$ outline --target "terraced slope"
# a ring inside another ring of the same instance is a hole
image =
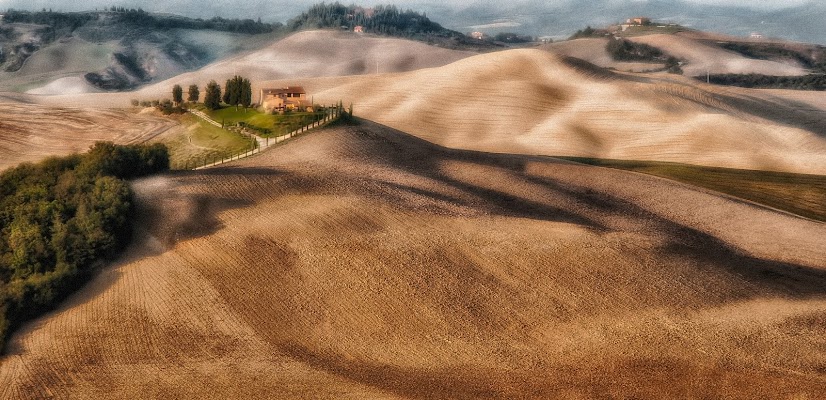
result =
[[[142,242],[61,309],[16,334],[0,368],[0,397],[71,397],[446,398],[705,398],[818,398],[826,394],[826,251],[826,226],[729,199],[655,177],[528,156],[449,150],[372,123],[309,134],[228,167],[165,176],[135,183],[143,208]]]

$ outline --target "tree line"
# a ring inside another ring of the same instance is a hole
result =
[[[55,30],[67,28],[72,31],[90,22],[98,19],[98,14],[93,12],[83,12],[73,13],[55,12],[45,10],[37,12],[21,11],[10,9],[5,14],[3,21],[9,23],[23,23],[45,25]]]
[[[314,4],[307,11],[287,22],[288,30],[295,31],[304,29],[341,28],[352,30],[356,26],[362,26],[365,32],[394,36],[411,37],[436,36],[457,38],[464,38],[463,34],[447,29],[427,18],[426,14],[420,14],[411,10],[401,10],[393,5],[379,5],[369,10],[355,5],[345,6],[338,2],[328,4],[324,3]]]
[[[247,108],[251,106],[252,102],[252,95],[251,80],[237,75],[232,78],[227,80],[223,92],[220,86],[216,81],[212,80],[206,85],[204,92],[204,104],[208,109],[215,110],[221,107],[221,103],[236,107],[240,106]],[[187,101],[194,103],[198,102],[200,97],[200,90],[198,85],[189,85],[187,95]],[[172,102],[178,105],[183,104],[183,88],[176,84],[172,90]]]
[[[217,82],[212,80],[206,85],[204,93],[204,106],[211,110],[219,109],[222,103],[231,106],[249,108],[252,104],[252,95],[251,80],[237,75],[226,81],[223,91]],[[182,113],[186,112],[183,87],[175,83],[172,89],[172,99],[142,101],[131,99],[132,106],[155,107],[164,114]],[[186,102],[193,103],[199,102],[201,94],[200,87],[196,84],[188,86]]]
[[[661,62],[665,64],[666,71],[670,73],[682,74],[679,60],[675,57],[668,55],[661,50],[657,48],[643,43],[639,43],[620,38],[614,38],[609,40],[606,46],[606,50],[614,60],[619,61]]]
[[[99,263],[114,256],[125,247],[131,237],[134,209],[133,195],[126,180],[169,170],[169,156],[167,148],[163,144],[118,146],[107,142],[98,142],[85,154],[50,158],[36,164],[25,163],[0,174],[0,350],[11,331],[24,322],[52,309],[57,303],[84,283]]]
[[[819,46],[814,47],[804,50],[797,50],[785,47],[783,44],[765,43],[727,42],[718,45],[727,50],[733,51],[749,58],[767,60],[788,60],[796,62],[806,68],[812,69],[818,72],[826,73],[826,48]]]
[[[803,90],[822,91],[826,90],[826,74],[813,74],[802,76],[775,76],[756,74],[719,74],[715,75],[696,77],[696,79],[705,81],[707,79],[712,84],[735,86],[749,88],[776,89],[786,89]]]
[[[56,29],[68,28],[74,30],[92,21],[99,21],[102,15],[106,15],[111,18],[113,23],[139,26],[143,28],[173,29],[213,30],[249,34],[255,34],[268,33],[283,29],[283,23],[264,23],[260,20],[244,19],[229,19],[218,17],[205,20],[200,18],[196,19],[178,16],[150,14],[142,9],[129,9],[122,7],[112,7],[103,11],[89,12],[54,12],[50,10],[34,11],[27,11],[9,10],[4,17],[4,22],[14,22],[46,25]]]

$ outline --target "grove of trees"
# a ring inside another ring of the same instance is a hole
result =
[[[252,101],[252,95],[251,82],[247,79],[237,75],[226,81],[223,97],[224,103],[236,107],[240,105],[246,108],[250,106]]]
[[[608,41],[606,49],[613,59],[617,61],[663,62],[666,66],[666,69],[669,73],[682,74],[682,70],[678,59],[672,56],[666,54],[658,48],[645,44],[619,38],[615,38]]]
[[[757,74],[722,74],[718,75],[711,75],[707,78],[712,84],[726,85],[750,88],[765,88],[786,89],[805,90],[822,91],[826,90],[826,74],[813,74],[802,76],[773,76]],[[707,76],[697,77],[700,80],[706,80]]]
[[[163,144],[119,146],[105,142],[98,142],[86,154],[50,158],[37,164],[25,163],[0,174],[0,349],[11,331],[27,320],[35,317],[50,309],[89,278],[96,265],[123,249],[130,240],[134,207],[131,190],[125,180],[169,170],[169,153]]]
[[[465,37],[461,33],[447,29],[427,18],[426,14],[420,14],[411,10],[402,11],[393,5],[386,6],[378,5],[369,11],[355,5],[346,6],[338,2],[333,3],[322,3],[313,5],[308,10],[287,23],[287,27],[292,31],[304,29],[333,28],[337,29],[342,28],[352,30],[354,26],[362,26],[365,32],[404,37],[421,37],[436,36],[460,39]]]

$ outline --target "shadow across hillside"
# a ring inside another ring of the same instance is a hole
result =
[[[806,266],[757,258],[749,255],[743,250],[705,232],[658,215],[614,194],[591,187],[580,186],[569,180],[528,174],[528,164],[551,170],[564,162],[550,157],[498,154],[445,148],[374,122],[363,121],[361,127],[352,128],[362,144],[355,156],[412,174],[426,177],[461,194],[452,196],[398,184],[390,184],[374,179],[370,190],[382,192],[381,196],[392,195],[390,188],[425,197],[437,204],[446,201],[468,206],[482,213],[576,224],[601,232],[631,232],[667,238],[667,244],[658,250],[662,257],[690,260],[684,264],[696,272],[724,274],[738,282],[739,290],[717,293],[721,302],[745,300],[757,293],[798,299],[826,297],[826,271]],[[503,171],[512,177],[512,186],[527,184],[525,191],[508,190],[510,186],[486,187],[447,175],[444,168],[452,163],[481,166],[483,171]],[[587,174],[591,166],[581,166],[581,173]],[[612,170],[619,179],[626,173]],[[404,206],[404,200],[394,203]]]

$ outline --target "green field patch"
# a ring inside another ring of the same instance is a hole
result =
[[[217,122],[222,123],[226,126],[232,126],[240,123],[245,125],[256,131],[260,137],[274,137],[286,134],[299,129],[312,123],[324,119],[325,112],[290,112],[283,114],[276,114],[264,113],[252,108],[245,109],[242,107],[225,107],[217,110],[213,110],[201,109],[208,115]]]
[[[249,151],[254,145],[254,140],[246,136],[217,127],[191,114],[184,114],[179,117],[182,125],[186,127],[185,132],[172,138],[165,142],[170,152],[170,162],[173,169],[181,169],[215,161],[219,161],[223,158],[227,160],[230,156]]]
[[[826,176],[780,172],[735,169],[664,162],[619,160],[572,157],[557,157],[586,164],[645,173],[705,188],[778,209],[818,221],[826,222]]]

